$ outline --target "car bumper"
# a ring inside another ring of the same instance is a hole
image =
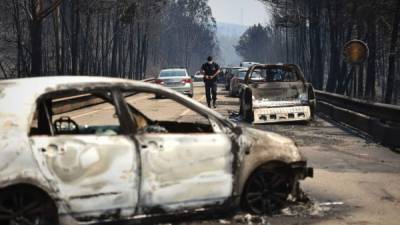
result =
[[[184,94],[189,94],[187,95],[193,94],[193,88],[192,86],[188,87],[182,86],[184,87],[171,87],[165,86],[171,89],[181,93]]]
[[[260,108],[256,108],[253,110],[254,116],[254,122],[252,122],[256,124],[269,123],[287,122],[298,121],[307,121],[311,119],[311,110],[309,106],[290,106],[288,107]]]

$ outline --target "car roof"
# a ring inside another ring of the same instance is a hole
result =
[[[170,68],[166,69],[162,69],[161,71],[184,71],[187,69],[183,68]]]

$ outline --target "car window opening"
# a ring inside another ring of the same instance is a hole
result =
[[[137,133],[152,133],[175,134],[207,133],[215,133],[209,120],[209,119],[184,105],[172,99],[164,97],[161,101],[168,103],[167,106],[173,108],[177,111],[183,112],[176,116],[168,114],[162,112],[164,110],[159,108],[159,103],[152,97],[155,93],[141,93],[141,98],[139,102],[136,98],[128,97],[124,97],[129,107],[131,115],[137,126]]]
[[[103,93],[85,93],[84,95],[80,94],[69,94],[46,98],[39,100],[30,131],[30,136],[41,135],[90,135],[111,136],[121,134],[121,130],[119,118],[117,111],[111,99],[111,92],[107,92]],[[83,102],[74,102],[74,99],[83,96],[88,106],[81,108],[80,106]],[[60,100],[67,100],[71,102],[66,105],[59,104]]]
[[[275,68],[266,68],[258,69],[254,71],[250,74],[250,78],[252,81],[265,82],[294,82],[299,81],[299,77],[297,73],[294,69],[288,68],[283,68],[277,67]]]

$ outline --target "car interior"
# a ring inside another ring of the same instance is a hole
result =
[[[124,122],[119,117],[110,92],[104,91],[99,92],[83,93],[62,93],[39,99],[37,103],[37,108],[31,125],[30,136],[39,135],[104,135],[109,136],[121,134],[120,122]],[[182,105],[188,113],[188,118],[172,120],[164,118],[160,115],[151,119],[139,110],[140,105],[133,104],[126,100],[130,116],[135,123],[136,133],[206,133],[214,133],[213,129],[208,119]],[[70,107],[77,105],[76,109],[68,110],[65,112],[60,111],[60,101],[70,101]],[[77,104],[73,103],[75,98],[81,98],[84,94],[86,101],[85,107],[81,107]],[[150,97],[140,101],[143,104],[151,104],[152,98]],[[137,93],[124,93],[125,99],[134,97]],[[162,101],[170,101],[180,105],[175,100],[166,99]]]
[[[73,93],[64,92],[66,93],[57,93],[51,96],[50,95],[39,99],[37,103],[37,109],[31,126],[30,135],[70,135],[74,134],[85,135],[115,135],[120,134],[121,131],[119,121],[112,99],[110,92]],[[62,108],[61,101],[70,103],[69,104],[70,109]],[[79,98],[85,100],[84,104],[81,99],[79,102],[75,100]],[[95,118],[100,116],[104,119],[97,119]]]
[[[125,99],[133,119],[137,125],[138,133],[207,133],[214,133],[211,123],[205,116],[199,114],[174,100],[167,97],[162,100],[167,101],[174,105],[180,108],[185,112],[188,112],[187,116],[183,116],[176,118],[170,118],[169,115],[159,114],[154,110],[155,106],[150,108],[145,106],[151,105],[151,98],[147,98],[139,102],[130,100],[128,96]],[[151,95],[152,93],[148,93]]]

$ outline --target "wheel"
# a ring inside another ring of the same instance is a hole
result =
[[[52,200],[42,192],[33,189],[29,189],[25,187],[13,187],[5,190],[0,193],[0,224],[38,225],[58,225],[58,216],[57,209]]]
[[[194,95],[193,94],[189,94],[187,95],[191,98],[193,98]]]
[[[261,215],[266,214],[271,214],[281,209],[285,204],[287,200],[288,196],[292,189],[293,185],[293,179],[291,175],[284,169],[275,168],[275,169],[262,168],[256,171],[249,179],[245,187],[244,192],[242,196],[242,203],[243,207],[248,210],[252,213]]]

